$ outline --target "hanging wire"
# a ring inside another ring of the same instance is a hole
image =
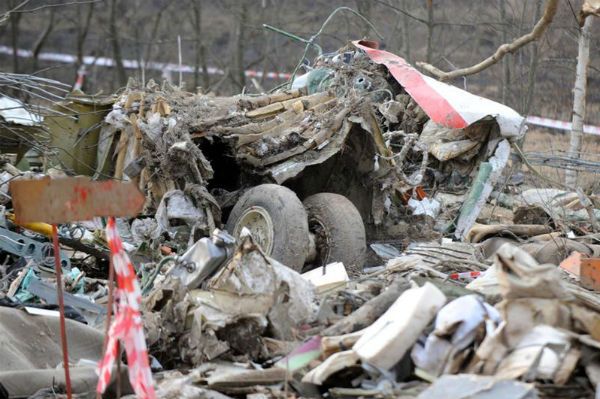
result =
[[[273,27],[269,25],[262,25],[266,28],[298,41],[305,43],[305,49],[299,61],[293,71],[290,78],[287,83],[288,87],[291,87],[293,81],[299,69],[302,65],[308,53],[309,49],[313,46],[317,48],[318,56],[322,55],[322,49],[315,41],[323,32],[326,27],[333,18],[338,12],[345,11],[350,12],[364,21],[382,41],[384,38],[377,30],[373,23],[361,14],[353,9],[348,7],[343,6],[335,9],[327,18],[316,33],[308,39],[304,39],[298,36],[278,28]]]

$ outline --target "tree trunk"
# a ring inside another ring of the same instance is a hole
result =
[[[573,90],[574,94],[572,125],[569,153],[569,157],[578,159],[580,156],[586,105],[587,72],[589,61],[589,51],[591,31],[593,17],[587,17],[580,33],[575,85]],[[577,182],[577,171],[573,170],[565,170],[565,184],[569,187],[576,188]]]
[[[433,0],[427,0],[428,15],[427,24],[427,38],[426,61],[428,64],[432,62],[433,45],[434,17],[433,4]]]
[[[236,15],[235,31],[233,45],[234,50],[233,53],[233,62],[234,70],[232,74],[232,79],[241,91],[245,86],[244,54],[245,40],[244,42],[245,30],[245,26],[247,22],[248,12],[248,7],[246,2],[242,2]]]
[[[117,22],[117,0],[111,0],[110,9],[110,19],[109,23],[110,35],[110,39],[112,44],[113,52],[117,74],[117,84],[121,86],[127,83],[127,75],[123,63],[120,42],[118,31]]]
[[[402,17],[403,19],[402,35],[403,39],[403,53],[405,57],[407,62],[411,63],[412,61],[411,55],[410,36],[410,21],[408,16],[405,12]],[[402,8],[406,11],[407,4],[406,0],[402,0]]]
[[[528,73],[528,77],[527,92],[525,97],[526,101],[522,111],[524,115],[528,115],[530,113],[534,95],[535,91],[535,85],[536,75],[538,63],[539,53],[538,55],[539,45],[537,41],[533,43]],[[542,5],[542,0],[537,0],[535,10],[534,21],[537,21],[540,17]]]
[[[506,55],[502,61],[502,67],[503,71],[502,76],[502,93],[501,98],[502,103],[508,105],[509,90],[510,84],[510,70],[509,55]],[[505,0],[500,0],[501,19],[503,24],[502,39],[503,43],[508,43],[508,39],[509,23],[507,16],[506,9],[507,5]]]
[[[539,44],[536,40],[532,45],[532,49],[530,57],[529,67],[527,77],[528,80],[524,103],[521,110],[523,115],[526,116],[531,112],[531,109],[535,92],[535,84],[538,64],[539,62],[539,56],[538,52],[539,48]],[[522,158],[514,153],[512,158],[513,166],[513,171],[516,173],[520,172],[522,167]],[[537,0],[534,15],[534,23],[540,18],[541,14],[543,0]],[[524,136],[518,140],[517,145],[522,149],[525,140]]]
[[[194,89],[200,87],[200,68],[202,71],[202,87],[205,92],[209,89],[210,81],[206,60],[205,49],[202,32],[202,6],[200,0],[196,0],[193,2],[194,20],[194,25],[195,41],[194,45],[195,49],[194,85]]]
[[[18,73],[20,72],[19,68],[18,49],[19,29],[19,25],[22,13],[11,12],[10,15],[11,42],[13,53],[13,72]],[[14,9],[16,5],[11,1],[9,4],[10,9]]]
[[[144,54],[144,64],[143,68],[145,69],[151,61],[153,54],[153,45],[154,47],[156,42],[161,20],[163,15],[173,2],[173,0],[170,0],[159,9],[154,18],[150,36],[149,40],[148,40]]]
[[[93,13],[94,9],[94,3],[90,3],[88,6],[87,12],[84,19],[82,13],[82,9],[83,5],[78,4],[77,13],[78,18],[77,23],[77,65],[76,64],[77,70],[83,64],[84,54],[84,45],[88,34]]]
[[[358,12],[368,20],[372,19],[371,18],[372,12],[372,0],[356,0],[356,4],[357,6]],[[361,33],[362,38],[368,38],[369,33],[371,28],[365,23]]]
[[[41,33],[34,44],[32,52],[33,58],[33,71],[34,73],[38,70],[39,56],[40,53],[55,25],[54,20],[55,13],[55,9],[56,8],[52,7],[48,10],[49,14],[48,23],[45,29]]]

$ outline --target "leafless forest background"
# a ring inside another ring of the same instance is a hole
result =
[[[212,91],[218,94],[233,94],[241,91],[256,92],[258,87],[270,90],[283,80],[259,78],[253,83],[242,71],[249,69],[266,72],[291,72],[304,51],[303,44],[263,28],[263,24],[269,24],[305,38],[315,34],[332,11],[341,6],[353,8],[370,20],[384,39],[380,39],[365,22],[348,12],[340,12],[326,27],[318,41],[325,51],[334,51],[351,40],[362,38],[379,39],[384,48],[403,56],[411,62],[426,61],[445,70],[471,65],[488,56],[499,46],[531,30],[544,5],[544,0],[431,0],[359,0],[353,1],[227,0],[217,1],[195,0],[31,0],[11,14],[0,27],[0,45],[33,51],[33,58],[20,58],[10,54],[0,55],[0,68],[5,71],[35,73],[73,84],[79,66],[38,60],[35,56],[46,51],[74,54],[80,63],[84,56],[109,57],[118,60],[113,68],[94,66],[88,68],[84,90],[89,93],[111,93],[126,85],[128,77],[161,80],[161,71],[141,69],[151,61],[178,63],[178,35],[181,40],[183,64],[195,66],[196,72],[183,74],[186,90]],[[454,81],[456,85],[505,103],[522,113],[570,120],[577,51],[578,25],[575,15],[582,2],[575,0],[562,0],[556,17],[541,40],[528,45],[481,73]],[[595,24],[592,37],[588,89],[587,123],[600,124],[600,24]],[[19,7],[24,0],[3,0],[0,4],[0,14]],[[138,60],[141,68],[125,69],[122,60]],[[211,66],[225,71],[224,75],[207,73]],[[316,53],[309,51],[310,60]]]

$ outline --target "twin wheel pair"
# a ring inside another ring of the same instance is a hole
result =
[[[288,188],[274,184],[263,184],[252,188],[245,192],[231,211],[225,228],[237,238],[244,227],[249,229],[255,242],[270,256],[285,265],[297,271],[301,271],[335,262],[342,262],[351,274],[358,274],[364,266],[366,254],[366,240],[365,227],[360,214],[352,202],[342,195],[331,193],[320,193],[310,196],[301,202],[294,192]]]

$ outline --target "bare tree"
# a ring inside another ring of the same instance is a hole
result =
[[[117,25],[117,17],[118,9],[117,11],[118,0],[111,0],[110,7],[110,17],[109,22],[110,36],[110,40],[112,45],[113,51],[113,55],[115,63],[117,73],[117,77],[118,85],[122,85],[126,83],[127,79],[127,75],[123,63],[119,34],[119,29]]]
[[[52,7],[48,9],[48,21],[45,27],[37,38],[32,50],[33,58],[33,68],[34,72],[38,70],[39,60],[39,55],[42,49],[55,26],[55,12],[56,8]]]
[[[195,39],[194,44],[195,57],[194,70],[194,87],[197,88],[200,84],[200,68],[202,71],[202,85],[204,90],[208,90],[210,83],[210,78],[208,73],[208,69],[206,61],[206,54],[202,30],[203,27],[202,22],[202,6],[200,0],[193,0],[192,5],[194,13],[193,23],[194,29],[194,35]]]
[[[410,20],[408,15],[405,12],[402,16],[402,20],[403,24],[402,27],[403,49],[403,53],[409,63],[412,61],[411,55],[410,34]],[[406,9],[406,0],[402,0],[402,8]]]
[[[372,16],[372,8],[373,2],[370,0],[356,0],[357,10],[360,14],[364,16],[367,20],[371,20]],[[362,38],[367,38],[370,31],[369,26],[365,24],[362,29],[361,34]]]
[[[153,49],[158,36],[159,30],[161,24],[162,18],[167,9],[173,4],[173,0],[169,0],[162,5],[156,13],[153,21],[152,26],[151,32],[148,40],[144,54],[144,68],[146,68],[151,60],[153,56]]]
[[[445,72],[428,63],[418,62],[417,65],[421,67],[433,75],[443,80],[448,80],[477,73],[487,68],[501,60],[506,54],[515,52],[522,47],[531,42],[539,39],[547,29],[556,14],[558,4],[558,0],[548,0],[546,4],[543,16],[536,24],[531,32],[520,37],[511,43],[506,43],[500,46],[493,55],[487,58],[479,63],[469,67],[454,70],[450,72]]]
[[[433,48],[433,34],[435,26],[434,19],[434,13],[433,0],[427,0],[427,16],[428,14],[427,23],[427,41],[426,60],[427,64],[432,62]]]
[[[502,94],[501,99],[502,103],[507,104],[511,77],[510,70],[510,61],[507,55],[502,59],[502,71],[503,69],[502,78]],[[508,43],[508,35],[510,27],[510,23],[506,11],[507,5],[505,0],[500,0],[501,21],[503,25],[502,33],[502,37],[503,43]]]
[[[589,60],[589,51],[591,31],[593,17],[587,17],[581,30],[579,40],[577,67],[576,78],[573,91],[574,93],[572,123],[572,127],[569,151],[568,155],[573,158],[580,158],[584,121],[585,117],[587,84],[587,76]],[[569,187],[575,188],[577,183],[577,171],[573,170],[567,169],[565,173],[565,184]]]
[[[84,18],[83,13],[83,5],[78,3],[77,8],[77,16],[76,27],[77,35],[76,42],[77,64],[77,70],[83,63],[84,51],[84,47],[86,39],[88,35],[93,14],[94,10],[94,3],[89,3],[87,6],[87,11]]]
[[[235,84],[242,90],[245,86],[245,72],[244,61],[245,39],[245,28],[248,18],[248,6],[245,1],[242,1],[240,5],[236,6],[238,9],[235,15],[234,35],[232,45],[233,51],[232,53],[234,70],[232,76]]]
[[[21,18],[21,13],[14,12],[26,2],[22,2],[21,4],[17,4],[15,0],[9,0],[8,6],[9,4],[10,11],[9,11],[3,15],[8,15],[10,25],[11,39],[11,43],[13,52],[12,56],[13,60],[13,69],[12,67],[14,73],[19,73],[19,58],[18,54],[19,32],[19,25]]]
[[[535,90],[535,86],[537,69],[539,62],[539,44],[536,40],[532,45],[527,80],[527,86],[525,98],[525,102],[522,109],[522,114],[527,115],[530,113],[533,101]],[[534,15],[534,21],[537,21],[540,17],[542,5],[542,0],[536,0]]]

